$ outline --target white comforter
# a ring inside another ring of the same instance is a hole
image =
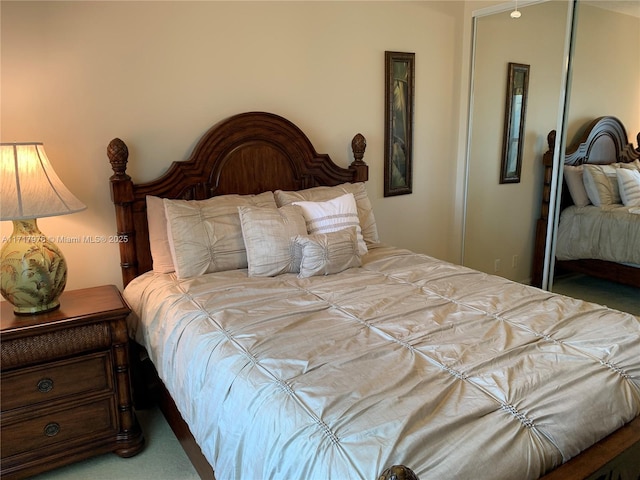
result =
[[[374,479],[388,466],[405,463],[424,479],[535,479],[640,414],[640,321],[636,317],[532,288],[403,250],[378,247],[364,257],[363,267],[324,277],[298,279],[293,273],[273,278],[247,278],[245,269],[178,281],[171,275],[146,274],[128,285],[124,295],[139,318],[131,317],[137,340],[146,347],[160,375],[219,479]]]
[[[560,260],[596,259],[636,265],[640,266],[640,207],[627,207],[620,205],[610,205],[599,207],[589,205],[584,207],[571,206],[564,210],[561,215],[558,231],[556,250],[556,257]]]

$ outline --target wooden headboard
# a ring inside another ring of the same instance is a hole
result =
[[[565,165],[627,163],[640,159],[640,147],[636,148],[628,141],[626,129],[620,120],[612,116],[602,116],[591,121],[584,126],[576,141],[567,148],[564,157]],[[542,286],[542,273],[546,243],[546,235],[551,199],[550,195],[553,172],[553,155],[556,139],[556,131],[552,130],[547,137],[549,149],[543,156],[543,163],[544,167],[541,215],[537,222],[532,273],[532,286]],[[627,279],[638,276],[637,269],[633,269],[608,262],[590,260],[588,265],[577,270],[582,272],[591,274],[598,273],[598,276],[628,283]],[[561,196],[560,211],[573,204],[570,194],[565,182],[563,182]],[[636,138],[640,145],[640,132]],[[581,265],[585,263],[584,261],[575,261]]]
[[[223,194],[257,194],[265,191],[286,190],[297,190],[323,185],[332,186],[347,182],[362,182],[368,180],[368,165],[362,160],[366,146],[366,139],[359,133],[352,139],[353,161],[348,168],[338,167],[327,154],[318,154],[305,134],[289,120],[271,113],[249,112],[233,116],[215,125],[203,135],[187,160],[173,162],[167,172],[154,181],[137,184],[127,175],[128,149],[125,143],[117,137],[108,144],[107,153],[114,173],[110,178],[112,200],[115,206],[120,250],[122,275],[124,287],[137,276],[152,269],[146,209],[146,195],[175,199],[200,200]]]

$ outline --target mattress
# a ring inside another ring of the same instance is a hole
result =
[[[421,478],[536,479],[640,414],[640,322],[637,317],[583,301],[565,297],[404,250],[382,245],[370,248],[361,268],[351,268],[338,274],[300,279],[294,274],[248,278],[246,270],[219,272],[179,281],[173,274],[144,274],[130,283],[123,293],[134,311],[129,323],[136,340],[146,348],[161,377],[219,480],[265,478],[324,479],[328,478],[375,479],[387,466],[406,464]]]
[[[590,205],[583,207],[571,206],[562,211],[559,224],[556,251],[557,260],[596,259],[628,264],[640,267],[640,208],[617,205],[608,205],[600,207]]]

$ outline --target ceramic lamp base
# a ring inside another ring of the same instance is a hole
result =
[[[13,305],[15,314],[36,314],[53,310],[59,307],[59,298],[65,288],[67,276],[66,260],[56,245],[40,232],[35,219],[13,221],[14,230],[11,236],[7,239],[0,252],[1,264],[0,294]]]

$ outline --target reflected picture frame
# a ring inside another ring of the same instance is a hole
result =
[[[413,128],[415,85],[415,53],[385,51],[385,128],[384,193],[385,197],[412,193],[413,134]]]
[[[510,62],[508,63],[504,129],[500,177],[500,184],[519,183],[521,179],[522,162],[524,139],[530,65]]]

